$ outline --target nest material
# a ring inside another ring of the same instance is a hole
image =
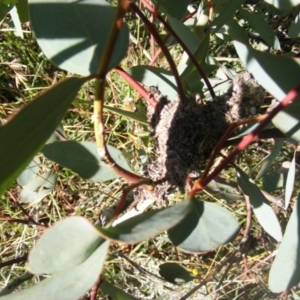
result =
[[[170,102],[164,97],[159,96],[159,92],[157,90],[155,97],[160,98],[155,110],[148,110],[148,118],[153,129],[153,133],[157,140],[157,160],[148,166],[149,177],[156,182],[167,182],[169,186],[176,187],[183,191],[185,188],[187,176],[194,171],[198,172],[204,165],[210,154],[229,126],[231,124],[250,117],[258,113],[264,98],[264,91],[247,71],[238,75],[233,81],[232,87],[224,94],[216,97],[211,101],[199,104],[192,98],[180,99]]]

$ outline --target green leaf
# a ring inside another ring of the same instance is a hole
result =
[[[0,22],[2,22],[2,20],[3,20],[10,9],[11,7],[3,3],[0,3]]]
[[[147,212],[137,216],[131,218],[121,223],[114,227],[106,228],[98,228],[99,231],[104,238],[110,239],[115,241],[119,241],[129,243],[136,243],[155,236],[164,231],[174,226],[182,220],[188,213],[192,208],[192,202],[187,200],[180,203],[170,207]]]
[[[188,61],[188,65],[186,66],[184,70],[180,76],[182,80],[188,88],[190,92],[196,93],[202,95],[203,98],[203,89],[204,85],[202,80],[201,82],[202,77],[199,73],[198,71],[190,61]],[[218,65],[212,65],[208,64],[204,61],[200,63],[200,66],[205,74],[208,75],[212,74],[214,72],[218,69]],[[182,65],[179,65],[178,68],[183,67]]]
[[[284,186],[285,181],[284,174],[280,173],[281,174],[264,174],[262,178],[263,180],[263,190],[264,190],[270,193],[280,188],[283,188]]]
[[[18,175],[29,163],[48,138],[58,125],[75,97],[80,88],[87,79],[85,78],[69,78],[51,87],[34,100],[24,107],[8,122],[4,125],[0,127],[0,138],[1,142],[0,153],[0,194],[5,190]]]
[[[184,43],[189,50],[193,53],[197,50],[196,49],[200,46],[200,41],[198,37],[185,25],[180,21],[174,18],[170,17],[169,16],[168,20],[171,27],[176,33],[179,37]]]
[[[250,47],[238,42],[234,42],[238,54],[246,68],[251,72],[259,83],[277,99],[282,100],[288,92],[296,86],[299,82],[298,78],[300,77],[300,60],[298,59],[283,56],[273,55],[255,50]],[[287,136],[299,142],[300,140],[300,124],[298,120],[300,119],[300,97],[298,96],[288,107],[281,111],[273,118],[272,123]],[[287,72],[282,72],[282,70],[290,70]]]
[[[239,225],[237,221],[228,210],[214,203],[200,201],[193,199],[193,208],[180,223],[168,231],[169,238],[174,245],[186,252],[196,253],[209,251],[213,250],[219,246],[233,240],[239,231]]]
[[[213,180],[209,183],[205,188],[209,193],[219,196],[217,197],[228,201],[232,201],[243,200],[244,196],[240,194],[237,193],[236,188],[237,187],[233,187],[230,183],[226,183],[226,180],[217,177]]]
[[[195,279],[195,276],[192,275],[188,270],[188,269],[176,263],[165,263],[159,266],[159,274],[166,280],[171,283],[176,284],[186,283]]]
[[[246,174],[239,168],[235,166],[237,174],[237,179],[238,183],[244,194],[248,196],[250,200],[251,205],[253,209],[253,211],[259,222],[266,232],[279,242],[282,237],[282,233],[281,229],[280,224],[275,213],[268,203],[264,196],[260,190]]]
[[[279,9],[289,9],[298,5],[299,5],[299,0],[265,0],[265,2],[270,4]]]
[[[239,11],[241,15],[241,17],[248,21],[252,28],[257,31],[262,39],[271,47],[275,50],[280,50],[280,44],[278,39],[271,26],[264,20],[263,16],[259,15],[257,12],[253,13],[250,12],[244,9],[240,9]]]
[[[300,60],[298,59],[284,56],[274,55],[255,50],[249,46],[236,41],[234,41],[234,45],[239,56],[247,70],[252,73],[257,81],[270,93],[279,100],[283,99],[287,93],[299,83],[300,73]],[[288,70],[288,72],[284,72],[281,70]]]
[[[110,29],[114,21],[116,10],[106,0],[81,0],[83,1],[67,0],[54,1],[46,0],[29,0],[29,8],[31,25],[38,43],[45,55],[55,64],[61,68],[70,72],[85,76],[97,72],[100,59],[107,40]],[[127,51],[129,40],[129,32],[127,24],[123,24],[109,64],[110,69],[119,64]]]
[[[18,0],[18,3],[16,5],[20,21],[22,22],[20,23],[24,23],[29,21],[28,3],[28,1],[26,0]]]
[[[274,147],[272,148],[271,153],[263,160],[265,161],[263,165],[257,175],[256,178],[257,179],[261,178],[266,172],[269,168],[275,159],[276,159],[280,152],[284,144],[284,140],[282,139],[275,139]]]
[[[184,17],[187,12],[187,6],[193,1],[191,0],[152,0],[153,4],[158,6],[159,11],[167,14],[170,15],[175,18],[180,19]]]
[[[105,294],[111,297],[111,299],[118,300],[136,300],[138,299],[128,294],[122,290],[111,284],[105,280],[103,280],[99,287]]]
[[[22,203],[35,203],[43,199],[46,195],[50,194],[55,187],[56,181],[56,174],[52,171],[48,171],[48,172],[38,175],[30,181],[24,186],[22,188],[19,201]]]
[[[77,173],[82,177],[88,179],[101,182],[117,178],[120,176],[114,172],[102,161],[97,151],[97,144],[94,142],[87,142],[66,141],[62,142],[55,142],[44,146],[44,147],[41,151],[47,158]],[[121,152],[117,149],[108,145],[109,152],[117,164],[129,171],[131,170]]]
[[[14,32],[15,35],[22,38],[23,40],[23,32],[22,27],[18,13],[16,6],[14,6],[10,11],[9,13],[11,17],[13,23],[15,27]]]
[[[229,36],[230,36],[232,40],[236,40],[247,45],[248,43],[248,38],[244,29],[240,26],[238,22],[232,18],[228,18],[225,22],[225,27]]]
[[[300,142],[300,121],[299,123],[300,117],[300,98],[298,99],[297,97],[297,100],[295,100],[283,110],[278,113],[272,120],[273,125],[276,127],[283,133],[287,136],[298,142]]]
[[[66,135],[64,130],[63,125],[61,122],[52,134],[47,141],[47,144],[50,143],[63,140],[66,140]],[[76,100],[71,104],[73,105]]]
[[[105,241],[97,248],[80,264],[62,271],[53,275],[49,278],[43,280],[34,286],[21,291],[10,294],[1,298],[1,300],[20,300],[29,299],[36,300],[40,299],[47,300],[60,299],[69,300],[80,299],[93,285],[99,277],[104,263],[109,245],[109,241]],[[77,240],[77,244],[83,245],[80,240]],[[57,257],[54,257],[51,262],[55,261]],[[71,255],[73,249],[69,249]]]
[[[82,217],[71,217],[57,223],[52,227],[42,236],[34,247],[29,256],[29,271],[35,274],[53,274],[79,265],[87,259],[103,241],[95,227]]]
[[[6,5],[15,5],[16,4],[18,0],[1,0],[2,3]]]
[[[232,17],[235,12],[245,1],[246,0],[242,0],[238,1],[230,1],[224,6],[226,7],[222,7],[220,14],[215,18],[211,24],[211,28],[213,29],[212,33],[216,33],[225,23],[228,19]]]
[[[293,159],[290,165],[289,171],[288,171],[286,183],[285,190],[285,209],[287,209],[289,205],[292,194],[294,188],[295,176],[296,171],[295,152],[293,158]]]
[[[197,61],[200,65],[203,70],[207,65],[205,62],[205,58],[207,54],[209,46],[210,36],[209,34],[206,34],[199,46],[196,50],[194,54],[194,56]],[[188,59],[187,66],[184,70],[180,72],[180,76],[189,86],[191,80],[194,81],[193,78],[194,76],[199,81],[200,76],[193,63],[189,60]],[[207,74],[210,72],[204,72]]]
[[[104,109],[108,111],[112,112],[125,117],[128,118],[129,118],[138,122],[145,125],[149,125],[149,124],[145,115],[140,114],[142,113],[132,112],[128,111],[119,109],[117,108],[105,105],[104,104]]]
[[[291,216],[286,228],[284,236],[278,250],[278,252],[272,265],[269,276],[269,285],[271,292],[278,293],[289,290],[290,288],[299,283],[300,279],[300,250],[299,252],[300,245],[299,241],[300,237],[299,233],[300,223],[300,198],[298,195],[298,199],[296,202]]]
[[[40,170],[40,166],[41,162],[39,157],[37,156],[32,159],[32,160],[29,164],[21,173],[18,177],[17,179],[17,183],[22,186],[24,186],[30,181],[36,177]]]
[[[175,99],[178,94],[177,90],[176,81],[173,75],[170,71],[166,71],[165,69],[148,66],[136,66],[129,69],[128,72],[133,78],[140,82],[149,87],[152,86],[157,86],[160,91],[162,95],[167,96],[171,100]]]
[[[299,13],[294,20],[289,28],[288,32],[288,36],[291,38],[296,38],[300,37],[300,13]]]

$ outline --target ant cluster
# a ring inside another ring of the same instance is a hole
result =
[[[203,168],[213,149],[231,124],[241,121],[258,114],[264,99],[264,91],[261,87],[251,76],[248,72],[243,72],[236,76],[229,90],[221,96],[215,96],[213,100],[199,103],[194,98],[190,97],[169,101],[166,97],[159,95],[159,91],[154,91],[158,102],[155,109],[148,108],[148,118],[157,142],[156,152],[157,156],[156,160],[147,166],[148,177],[157,183],[155,190],[156,197],[161,198],[171,186],[183,191],[186,189],[186,178],[192,174],[196,174]]]

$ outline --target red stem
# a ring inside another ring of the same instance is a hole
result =
[[[5,261],[0,263],[0,269],[6,266],[9,266],[14,264],[17,263],[26,261],[28,258],[28,254],[24,254],[26,255],[20,257]]]
[[[135,4],[131,4],[130,7],[131,10],[138,15],[145,25],[148,31],[152,34],[160,48],[161,48],[169,64],[172,73],[175,79],[177,87],[179,99],[183,100],[184,102],[184,92],[181,80],[175,63],[167,47],[161,38],[153,24],[147,18]]]
[[[149,94],[145,88],[141,85],[129,74],[119,66],[118,66],[114,68],[115,73],[116,72],[126,80],[136,91],[142,95],[151,106],[155,107],[157,103],[152,97],[149,97]]]
[[[25,224],[30,225],[35,225],[39,227],[45,228],[46,226],[40,224],[33,219],[27,212],[15,197],[9,190],[7,191],[10,197],[17,205],[20,208],[27,220],[17,219],[15,219],[9,218],[4,221],[13,222],[21,223]]]
[[[18,219],[13,218],[9,217],[0,217],[0,221],[13,222],[22,224],[31,225],[36,225],[34,224],[30,224],[31,221],[30,220]]]
[[[173,36],[177,41],[183,49],[188,55],[190,59],[196,68],[198,72],[203,79],[210,93],[212,98],[216,97],[213,89],[205,73],[202,69],[196,58],[194,56],[190,51],[189,49],[172,28],[159,14],[158,17],[158,18],[160,21],[167,29]]]
[[[223,160],[221,164],[216,167],[213,172],[206,177],[196,181],[192,190],[188,194],[187,198],[191,199],[198,192],[204,189],[205,186],[215,177],[233,160],[235,156],[241,152],[255,139],[258,134],[272,119],[277,113],[283,109],[300,94],[300,83],[295,88],[293,88],[279,104],[279,105],[274,108],[270,113],[253,131],[243,138],[241,142],[237,146],[230,154],[228,157]]]

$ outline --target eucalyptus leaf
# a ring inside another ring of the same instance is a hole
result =
[[[63,271],[56,273],[49,278],[44,279],[37,284],[26,289],[1,297],[1,300],[22,300],[26,299],[37,300],[41,299],[46,300],[60,299],[69,300],[80,299],[93,285],[99,277],[104,263],[109,245],[109,241],[104,241],[81,263],[72,267],[63,270]],[[56,257],[54,257],[49,263],[56,261]],[[77,240],[77,245],[82,241]],[[71,248],[69,252],[72,252]]]
[[[56,182],[56,176],[55,172],[51,171],[49,171],[42,174],[37,175],[36,177],[31,180],[24,186],[23,187],[20,194],[20,202],[23,203],[32,203],[37,202],[41,200],[47,195],[51,193],[55,186]]]
[[[0,127],[0,139],[2,142],[0,149],[0,195],[29,163],[38,151],[43,145],[58,125],[75,97],[80,88],[87,80],[87,78],[68,78],[53,86],[41,94],[34,100],[24,107],[4,125]]]
[[[216,17],[215,18],[211,24],[211,28],[214,30],[211,32],[215,33],[225,24],[228,19],[232,17],[236,10],[240,8],[240,7],[245,1],[246,0],[242,0],[238,1],[230,1],[227,3],[225,5],[221,10],[219,7],[220,14]]]
[[[84,76],[97,73],[100,60],[105,47],[110,29],[113,25],[116,8],[112,7],[106,0],[83,0],[79,1],[73,0],[62,0],[58,1],[44,0],[28,0],[29,4],[30,19],[32,28],[38,43],[45,55],[55,64],[64,70]],[[112,52],[112,56],[109,65],[110,69],[119,64],[127,51],[129,40],[129,32],[127,24],[124,23]]]
[[[288,32],[289,37],[294,38],[299,38],[300,36],[300,13],[299,13],[294,20],[290,26]]]
[[[296,86],[299,82],[298,78],[300,77],[300,60],[295,58],[268,54],[255,50],[248,46],[238,42],[234,42],[238,54],[248,71],[252,73],[258,82],[278,100],[282,100],[288,92]],[[281,111],[273,118],[272,123],[281,131],[286,135],[297,141],[300,141],[300,124],[298,121],[300,118],[300,97],[298,96],[293,102],[282,111]],[[281,70],[290,70],[286,73]]]
[[[61,122],[52,134],[47,141],[47,144],[50,143],[58,141],[66,140],[66,136],[63,125]],[[74,106],[74,101],[73,104]]]
[[[260,190],[248,176],[239,168],[235,166],[237,173],[237,181],[243,192],[243,193],[249,197],[250,201],[253,211],[259,222],[266,232],[279,242],[282,237],[282,233],[280,224],[274,211],[267,202],[264,196]]]
[[[200,41],[198,37],[185,25],[180,21],[174,18],[170,17],[169,16],[168,20],[171,27],[174,30],[181,40],[190,51],[193,54],[200,45]]]
[[[159,274],[166,280],[174,284],[179,284],[186,283],[195,279],[195,278],[188,269],[176,263],[165,263],[159,266]]]
[[[281,174],[265,174],[262,176],[263,184],[263,189],[268,192],[270,193],[275,191],[276,190],[284,187],[286,181],[283,173],[279,173]]]
[[[294,154],[293,159],[290,165],[289,171],[288,171],[286,183],[285,190],[285,209],[287,209],[289,205],[292,194],[294,187],[295,177],[296,169],[296,165],[295,158],[296,160],[295,153]]]
[[[236,41],[234,41],[234,45],[239,56],[247,70],[252,73],[257,81],[271,94],[278,100],[282,100],[289,91],[299,83],[300,71],[300,59],[266,53],[256,50],[249,46]],[[288,72],[283,72],[283,70],[288,70]]]
[[[168,231],[168,235],[172,243],[180,249],[186,252],[196,253],[210,251],[215,249],[219,246],[233,240],[239,231],[239,225],[237,221],[229,211],[216,204],[193,199],[192,204],[193,204],[193,208],[180,223]]]
[[[150,211],[137,216],[131,218],[121,223],[114,227],[104,228],[98,228],[99,232],[104,238],[116,241],[124,242],[129,243],[136,243],[155,236],[164,231],[174,226],[180,222],[191,210],[193,206],[191,202],[186,200],[178,204],[166,208]]]
[[[209,65],[205,62],[205,58],[208,52],[210,38],[210,34],[206,34],[203,39],[199,46],[196,50],[194,54],[194,56],[198,63],[200,64],[201,68],[203,68],[207,65]],[[195,76],[198,81],[200,77],[200,75],[195,66],[191,61],[192,60],[188,60],[187,65],[187,66],[184,70],[180,72],[180,76],[189,86],[190,84],[190,80],[195,81]],[[205,74],[209,74],[211,72],[206,72],[209,70],[206,70]]]
[[[270,154],[264,159],[264,163],[261,168],[256,177],[256,179],[258,179],[262,177],[267,171],[275,159],[276,159],[280,152],[284,144],[284,140],[282,139],[275,139],[275,142]]]
[[[149,124],[145,115],[140,114],[142,113],[136,112],[132,112],[120,109],[110,106],[104,105],[104,109],[106,110],[117,114],[136,121],[140,123],[145,125],[149,125]]]
[[[252,27],[254,29],[258,32],[261,38],[267,43],[269,47],[271,47],[275,50],[280,50],[280,44],[278,39],[274,31],[270,25],[264,20],[263,15],[259,15],[258,13],[250,12],[244,9],[240,9],[239,11],[242,17],[249,22],[249,23]]]
[[[121,289],[111,284],[108,281],[104,280],[103,279],[99,287],[103,292],[104,293],[110,297],[115,300],[136,300],[138,299],[130,295]]]
[[[82,177],[88,179],[101,182],[114,179],[120,177],[112,169],[103,162],[102,162],[97,150],[97,144],[94,142],[85,142],[65,141],[63,142],[55,142],[44,146],[41,152],[49,159],[56,162],[65,167],[68,168],[77,173]],[[117,149],[111,146],[107,146],[109,152],[117,164],[129,171],[131,170],[121,152]]]
[[[232,40],[236,40],[244,44],[249,44],[248,39],[248,38],[245,31],[239,24],[236,20],[231,17],[232,18],[228,18],[225,22],[225,27],[229,36],[230,36]]]
[[[1,23],[2,21],[5,17],[7,13],[8,13],[11,8],[11,7],[5,4],[0,2],[0,19]]]
[[[272,120],[272,122],[276,128],[277,128],[288,137],[292,138],[295,141],[300,142],[300,121],[299,123],[300,117],[300,99],[298,98],[299,99],[295,100],[283,110],[278,113]]]
[[[289,9],[298,5],[299,5],[299,0],[265,0],[265,2],[270,4],[279,9]]]
[[[19,198],[20,203],[36,203],[40,201],[44,198],[51,193],[54,188],[55,187],[51,188],[42,189],[38,191],[34,191],[30,189],[28,189],[25,185],[22,190],[20,194],[20,200]]]
[[[164,96],[167,96],[172,101],[178,94],[177,90],[176,81],[173,75],[170,71],[166,71],[165,69],[148,66],[136,66],[131,68],[127,71],[133,78],[140,82],[149,87],[152,86],[156,86]]]
[[[26,0],[18,0],[18,3],[17,1],[16,6],[18,13],[19,18],[22,24],[29,21],[28,3],[28,1]]]
[[[41,162],[39,157],[37,156],[32,159],[32,160],[29,164],[21,173],[18,177],[17,179],[17,183],[22,186],[24,186],[30,181],[36,177],[40,170],[40,166]]]
[[[70,217],[57,223],[46,232],[39,240],[30,253],[29,258],[29,271],[35,274],[50,274],[57,273],[76,266],[84,262],[99,246],[103,241],[95,227],[85,219],[81,217]]]
[[[14,30],[15,35],[22,38],[23,39],[24,37],[22,28],[20,20],[18,13],[17,8],[16,6],[13,6],[9,13],[13,22],[15,27],[15,32]]]
[[[276,256],[271,268],[269,276],[269,285],[271,292],[278,293],[289,290],[290,288],[299,283],[300,279],[300,237],[299,233],[300,223],[300,198],[298,195],[298,199],[295,204],[293,210],[292,214],[286,228],[284,236],[280,245]]]
[[[158,0],[151,0],[156,7],[158,7],[159,11],[160,11],[169,15],[170,15],[175,18],[180,19],[187,13],[187,6],[193,1],[191,0],[162,0],[164,1]]]
[[[1,0],[2,3],[6,5],[15,5],[16,4],[18,0]]]

